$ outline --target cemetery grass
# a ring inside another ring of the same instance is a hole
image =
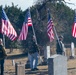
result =
[[[27,56],[21,54],[23,53],[19,50],[13,50],[13,52],[9,53],[9,50],[7,50],[7,54],[8,56],[5,60],[4,68],[4,72],[5,74],[3,75],[15,75],[15,64],[14,65],[12,61],[13,59],[15,63],[17,62],[25,63],[26,64],[28,59]],[[71,55],[69,47],[66,52],[67,60],[67,72],[68,74],[66,75],[76,75],[76,58],[70,58]],[[38,66],[39,70],[37,71],[30,71],[30,68],[26,69],[25,67],[25,75],[48,75],[48,66],[46,65],[40,65]],[[56,52],[52,52],[55,50],[51,51],[51,55],[52,55]],[[76,52],[76,51],[75,50],[75,52]]]

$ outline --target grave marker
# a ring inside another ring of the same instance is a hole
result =
[[[48,75],[67,75],[67,57],[66,56],[60,55],[54,54],[56,55],[51,56],[48,60]]]

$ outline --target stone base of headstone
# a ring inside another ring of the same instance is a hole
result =
[[[62,55],[58,55],[56,54],[52,56],[48,59],[48,75],[67,75],[67,57],[66,57]]]
[[[15,71],[16,75],[25,75],[25,64],[16,63],[15,66]]]

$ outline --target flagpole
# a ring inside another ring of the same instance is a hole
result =
[[[37,45],[38,46],[36,35],[35,32],[33,25],[33,22],[32,24],[32,28],[35,39],[35,41]],[[38,47],[39,53],[39,58],[41,62],[42,60],[40,58],[40,51],[39,47]],[[30,12],[30,9],[29,10]],[[31,14],[30,15],[31,17]]]
[[[5,48],[5,35],[3,33],[3,44]]]
[[[58,42],[61,49],[61,47],[60,43],[56,30],[54,26],[53,26],[54,31]]]
[[[54,32],[55,32],[56,38],[58,40],[59,46],[60,44],[59,39],[57,33],[56,28],[55,30],[55,26],[53,26]],[[49,10],[49,9],[48,8],[48,10]]]
[[[33,25],[32,26],[33,32],[35,39],[36,44],[37,44],[37,40],[35,32]]]
[[[57,33],[57,32],[54,25],[53,26],[53,27],[56,37],[59,43],[59,39]],[[49,11],[49,7],[48,10]],[[49,14],[50,14],[51,13],[49,13]]]
[[[56,30],[54,26],[53,26],[54,31],[58,42],[61,49],[61,47],[60,43]]]
[[[53,26],[54,31],[57,39],[59,43],[59,40],[55,27]]]
[[[37,44],[37,40],[35,32],[33,25],[33,22],[32,24],[32,28],[35,39],[36,44]],[[30,12],[30,7],[29,10]],[[31,17],[31,12],[30,15]]]

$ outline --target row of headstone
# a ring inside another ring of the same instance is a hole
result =
[[[50,46],[47,46],[45,54],[45,59],[46,57],[48,64],[47,62],[48,66],[48,75],[67,75],[67,60],[66,56],[58,55],[56,54],[52,56],[50,56]],[[16,62],[15,67],[16,75],[25,75],[25,64],[17,63]],[[30,57],[28,53],[28,55],[28,60]],[[14,59],[12,62],[14,66]]]
[[[63,55],[58,55],[56,54],[51,56],[50,53],[50,46],[47,46],[45,50],[44,51],[44,58],[46,58],[45,62],[46,61],[47,61],[48,67],[48,75],[67,75],[67,60],[66,53],[66,49],[63,50],[65,50],[65,54]]]
[[[44,51],[44,58],[48,59],[51,55],[50,54],[50,46],[47,46],[45,50]],[[70,49],[71,53],[71,57],[75,57],[75,49],[74,44],[75,43],[71,42],[71,46]],[[66,48],[64,46],[64,56],[66,56]]]
[[[67,57],[62,55],[58,55],[56,54],[54,55],[50,57],[49,57],[47,61],[48,61],[48,75],[67,75]],[[15,65],[15,72],[16,74],[14,75],[25,75],[25,64],[17,63]]]
[[[41,58],[39,58],[39,64],[47,64],[47,59],[51,56],[50,53],[50,46],[47,46],[44,50],[44,56]],[[71,52],[71,57],[75,57],[75,53],[74,44],[72,41],[71,46],[71,50],[70,48]],[[28,53],[28,60],[26,66],[25,64],[26,68],[30,68],[30,63],[29,65],[30,61],[29,63],[30,55]],[[64,46],[64,56],[68,56],[66,54],[66,48]]]
[[[48,75],[67,75],[67,58],[66,55],[64,56],[63,55],[57,55],[57,54],[53,55],[52,56],[50,55],[50,46],[47,46],[44,52],[44,58],[46,58],[47,64],[48,64]],[[13,65],[15,65],[15,68],[16,70],[15,71],[16,71],[16,75],[25,75],[25,64],[19,64],[19,63],[17,63],[16,64],[14,63],[14,60],[12,60]],[[71,43],[71,56],[73,56],[74,57],[75,56],[74,43],[73,42]],[[30,57],[28,53],[28,60]],[[66,50],[65,51],[66,52]],[[65,53],[65,54],[67,54]]]
[[[64,50],[65,54],[63,55],[61,55],[55,54],[51,56],[50,53],[50,46],[47,46],[45,50],[44,51],[44,58],[46,58],[48,63],[48,75],[67,75],[67,61],[66,52],[66,48],[64,48]],[[71,52],[71,56],[74,57],[75,57],[75,51],[74,44],[75,43],[71,42],[71,49],[70,47]]]

